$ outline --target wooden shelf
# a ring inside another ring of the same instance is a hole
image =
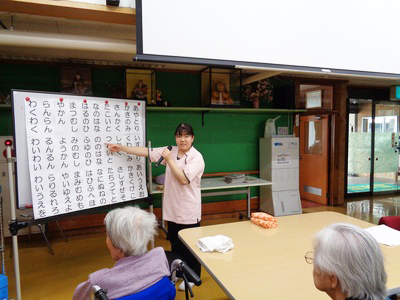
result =
[[[246,108],[221,108],[199,107],[158,107],[148,106],[146,111],[153,111],[174,112],[172,111],[179,112],[179,111],[186,112],[217,112],[240,113],[296,113],[305,112],[305,109],[266,109],[260,108],[262,109]]]

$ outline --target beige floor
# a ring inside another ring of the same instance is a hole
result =
[[[87,279],[88,274],[101,268],[113,266],[113,262],[105,245],[105,234],[91,234],[83,236],[70,237],[66,244],[61,238],[50,241],[55,251],[55,256],[50,255],[42,240],[35,241],[29,247],[25,242],[21,242],[19,252],[22,294],[22,299],[48,300],[59,299],[70,299],[77,284]],[[324,206],[304,208],[303,213],[331,210],[346,214],[364,220],[369,221],[376,224],[381,216],[392,215],[400,215],[400,197],[375,197],[374,199],[366,198],[348,201],[343,207],[324,207]],[[194,288],[195,297],[192,299],[228,299],[224,293],[206,271],[202,270],[202,286]],[[10,245],[6,245],[6,270],[9,281],[9,298],[15,298],[15,285],[13,261],[10,257]],[[169,250],[169,242],[165,239],[165,235],[161,232],[157,238],[155,244]],[[240,221],[236,219],[222,219],[202,222],[203,226],[217,223],[234,222]],[[185,299],[185,292],[177,292],[177,299]]]

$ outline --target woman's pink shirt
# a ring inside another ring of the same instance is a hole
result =
[[[193,146],[178,161],[177,157],[179,148],[175,145],[170,152],[176,164],[183,172],[190,183],[185,185],[181,184],[174,175],[167,164],[166,169],[162,207],[163,219],[167,221],[171,221],[178,224],[193,224],[198,223],[201,219],[201,189],[200,191],[201,178],[204,171],[205,165],[203,158],[200,152],[196,150]],[[158,148],[149,148],[149,157],[151,162],[157,162],[161,156],[162,151],[167,147],[162,147]],[[162,164],[166,165],[166,161],[163,160]]]

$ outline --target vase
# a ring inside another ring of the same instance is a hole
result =
[[[253,108],[254,108],[258,109],[259,107],[259,98],[254,98],[253,101]]]

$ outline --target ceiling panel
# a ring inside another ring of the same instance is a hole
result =
[[[8,13],[0,12],[0,19],[8,29],[13,25],[14,30],[18,31],[35,32],[51,33],[70,34],[84,36],[106,37],[113,38],[135,40],[136,38],[136,26],[86,21],[79,21],[70,19],[54,18],[50,17],[34,16],[18,14],[13,15],[13,20],[11,20],[11,15]]]
[[[22,47],[4,46],[0,46],[0,52],[3,57],[3,59],[6,55],[7,57],[15,55],[16,56],[20,56],[31,59],[34,58],[41,58],[43,59],[47,57],[52,58],[60,58],[65,59],[69,58],[69,55],[66,50],[58,49],[51,49],[51,52],[49,49],[43,48],[28,48]]]
[[[55,18],[41,17],[26,15],[16,14],[11,15],[8,13],[4,13],[0,12],[0,19],[3,23],[8,29],[14,28],[14,30],[22,31],[35,32],[59,33]]]
[[[113,38],[120,39],[136,40],[136,28],[135,26],[106,23],[88,22],[88,21],[80,23],[78,22],[73,22],[65,20],[58,20],[57,23],[60,33],[65,34],[70,34],[84,36],[92,36]]]
[[[88,21],[81,21],[50,17],[36,16],[21,14],[15,14],[12,19],[9,13],[0,12],[0,19],[9,31],[12,26],[15,32],[31,32],[49,34],[69,34],[77,37],[77,39],[84,37],[98,38],[119,39],[131,41],[134,43],[136,35],[135,26],[131,25],[127,25],[104,23]],[[98,52],[98,48],[93,51],[87,51],[51,49],[30,47],[6,46],[1,46],[1,39],[0,41],[0,57],[8,59],[11,55],[15,60],[19,56],[23,59],[35,60],[33,59],[44,60],[47,58],[63,60],[85,59],[89,61],[93,60],[97,61],[101,60],[113,62],[130,63],[135,53],[123,54],[110,52],[104,53]]]

